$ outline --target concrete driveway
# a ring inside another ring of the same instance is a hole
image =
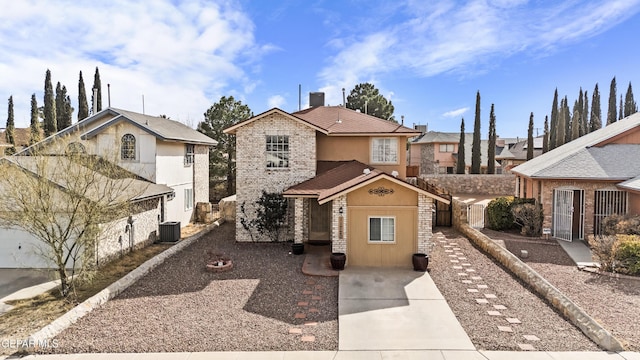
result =
[[[36,285],[47,282],[53,279],[54,275],[52,271],[48,270],[26,269],[16,269],[0,268],[0,299],[1,299],[19,290]]]
[[[402,269],[361,268],[348,268],[340,273],[339,286],[339,350],[475,350],[474,346],[428,274]]]

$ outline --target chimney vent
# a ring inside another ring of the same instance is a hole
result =
[[[324,92],[310,92],[309,95],[309,103],[310,107],[314,107],[323,106],[325,105],[325,96]]]

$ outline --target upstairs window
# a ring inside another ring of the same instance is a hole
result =
[[[131,134],[125,134],[121,139],[121,160],[136,160],[136,141],[135,137]]]
[[[283,135],[266,135],[266,166],[268,169],[289,168],[289,136]]]
[[[195,145],[191,144],[186,144],[185,147],[185,153],[184,164],[188,166],[194,163]]]
[[[385,163],[394,164],[398,163],[398,138],[374,138],[372,141],[372,149],[371,153],[372,163]]]
[[[453,153],[454,151],[454,144],[440,144],[439,147],[439,152],[442,153]]]

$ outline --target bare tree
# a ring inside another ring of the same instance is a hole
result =
[[[45,144],[39,143],[17,155],[0,159],[0,171],[3,175],[0,179],[0,226],[18,228],[32,235],[39,243],[35,253],[56,269],[61,281],[61,292],[64,297],[75,293],[75,280],[91,274],[96,265],[96,254],[101,237],[108,228],[105,224],[127,216],[136,211],[137,201],[143,198],[150,183],[141,180],[126,170],[115,165],[110,156],[89,155],[84,146],[67,138],[56,138]]]

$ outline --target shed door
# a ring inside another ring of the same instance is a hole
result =
[[[350,207],[348,211],[348,232],[347,261],[350,266],[400,267],[410,267],[412,255],[417,250],[417,210],[413,208],[402,208],[386,209],[363,207]],[[394,219],[394,233],[395,241],[391,243],[369,241],[370,217],[389,217]]]

